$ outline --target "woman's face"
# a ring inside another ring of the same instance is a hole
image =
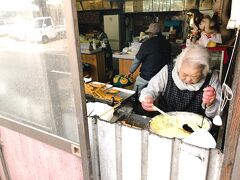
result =
[[[207,27],[208,29],[210,25],[210,19],[206,18],[203,18],[199,25],[199,27],[201,31],[205,31]]]
[[[201,80],[203,76],[202,71],[203,73],[203,66],[198,64],[194,64],[188,63],[183,61],[179,71],[179,77],[181,80],[182,81],[187,84],[193,84],[197,83]]]

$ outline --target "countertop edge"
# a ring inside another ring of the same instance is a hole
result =
[[[125,54],[114,53],[113,56],[113,58],[123,59],[127,59],[134,60],[135,59],[135,55]]]

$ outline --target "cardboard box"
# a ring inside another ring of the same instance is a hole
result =
[[[135,1],[125,1],[124,6],[125,12],[134,12],[133,3]]]
[[[173,2],[175,3],[171,5],[171,11],[183,11],[184,9],[184,2],[183,1],[181,2]]]
[[[96,10],[103,9],[103,5],[102,1],[82,1],[83,9],[86,10]]]
[[[138,1],[134,1],[133,4],[133,11],[136,12],[142,12],[143,10],[143,0],[136,0]]]
[[[76,2],[76,7],[77,11],[82,11],[83,10],[80,2]]]
[[[112,9],[120,9],[121,8],[120,3],[116,2],[112,2]]]
[[[152,3],[152,10],[156,12],[160,11],[160,8],[161,4],[159,0],[153,0]]]
[[[195,8],[195,1],[191,0],[186,0],[185,3],[185,9],[188,9],[186,10],[190,9]]]
[[[144,0],[143,3],[143,12],[151,12],[152,10],[152,1],[150,0]]]
[[[111,9],[111,5],[109,1],[105,0],[107,1],[103,1],[103,8],[106,9]]]

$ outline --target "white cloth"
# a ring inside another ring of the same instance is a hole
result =
[[[199,130],[198,130],[194,132],[189,136],[183,139],[183,142],[194,145],[199,147],[206,148],[215,148],[216,146],[216,142],[212,135],[206,130],[201,129]]]
[[[114,108],[104,103],[96,102],[90,102],[86,104],[87,108],[87,115],[89,116],[93,116],[97,115],[98,116],[102,119],[108,121],[110,121],[112,119],[114,111]]]
[[[221,34],[219,33],[211,34],[210,37],[204,33],[201,33],[201,36],[198,42],[198,44],[203,45],[201,46],[207,47],[208,43],[211,42],[220,43],[220,44],[222,43]]]

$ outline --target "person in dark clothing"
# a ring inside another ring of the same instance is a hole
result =
[[[149,80],[164,66],[170,62],[171,54],[171,46],[170,44],[161,33],[160,30],[160,25],[157,23],[152,23],[146,31],[149,35],[149,39],[143,42],[129,71],[128,76],[130,76],[135,72],[139,65],[141,65],[140,71],[140,75],[136,78],[136,81],[133,88],[136,92],[137,88],[139,93],[146,85],[147,85]]]
[[[104,52],[105,56],[105,60],[107,76],[108,76],[107,79],[108,77],[107,81],[111,80],[112,78],[113,71],[112,56],[112,51],[108,38],[107,34],[100,28],[99,27],[95,27],[93,31],[93,32],[98,40],[100,41],[100,44]]]

